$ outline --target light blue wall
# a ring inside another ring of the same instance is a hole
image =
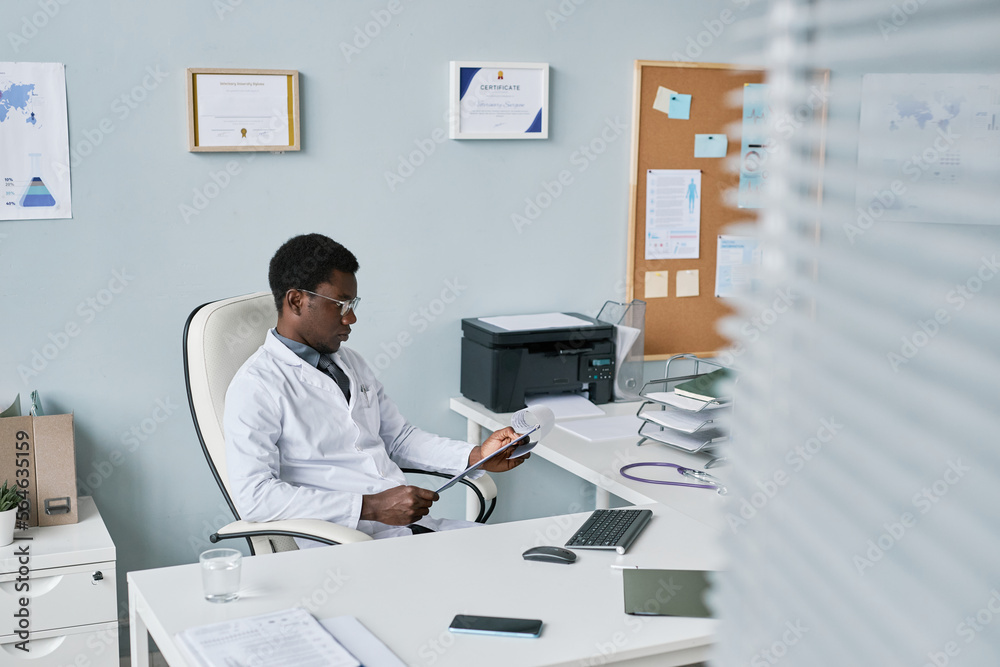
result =
[[[380,375],[405,414],[424,428],[461,439],[465,421],[447,410],[448,397],[458,394],[460,318],[555,309],[595,313],[605,300],[624,297],[633,59],[670,59],[701,34],[704,61],[725,61],[733,55],[728,33],[715,38],[706,31],[726,8],[740,12],[741,1],[425,1],[400,0],[402,9],[349,63],[341,49],[389,2],[189,0],[159,3],[68,0],[6,0],[0,59],[66,63],[71,145],[82,156],[72,171],[74,220],[0,223],[0,308],[4,314],[0,400],[38,388],[49,412],[75,411],[80,492],[93,492],[118,548],[120,585],[127,571],[195,561],[209,531],[230,518],[202,457],[187,408],[181,362],[181,332],[187,314],[204,301],[266,288],[266,263],[277,246],[294,234],[318,230],[344,243],[360,258],[359,291],[364,303],[351,345],[372,361],[402,332],[413,339]],[[302,152],[281,155],[191,154],[187,150],[185,67],[298,68],[301,76]],[[384,176],[445,125],[449,59],[545,61],[552,65],[550,135],[548,141],[443,141],[394,192]],[[545,461],[535,460],[501,480],[503,498],[496,518],[506,520],[592,507],[593,491]],[[510,219],[566,168],[574,179],[532,225],[518,232]],[[71,321],[82,330],[38,375],[23,382],[16,371]],[[130,276],[126,289],[92,317],[78,306],[104,289],[117,270]],[[194,206],[196,193],[216,194],[212,178],[235,159],[241,171],[196,215],[184,220],[180,206]],[[461,286],[461,295],[431,322],[421,318],[451,281]],[[151,433],[129,446],[125,434],[144,425]],[[151,421],[160,402],[173,410],[161,424]],[[579,162],[580,148],[603,150],[592,162]],[[166,73],[159,84],[147,73]]]

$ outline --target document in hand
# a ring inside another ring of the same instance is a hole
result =
[[[438,494],[449,488],[486,463],[514,446],[514,451],[510,454],[510,458],[518,458],[530,452],[538,441],[550,432],[555,422],[555,417],[553,411],[545,405],[532,405],[513,414],[511,421],[512,429],[521,436],[503,447],[451,478],[446,483],[436,490]],[[535,442],[530,442],[528,436],[538,431]]]
[[[178,643],[186,649],[195,664],[204,667],[228,667],[234,665],[266,664],[277,667],[361,667],[361,663],[339,643],[330,634],[315,618],[301,607],[252,617],[232,620],[185,630],[177,635]]]
[[[440,493],[449,488],[463,479],[489,461],[499,456],[514,446],[515,450],[511,453],[510,458],[516,458],[525,455],[533,448],[536,443],[531,443],[527,438],[541,427],[535,426],[528,431],[506,445],[467,468],[450,479],[443,485],[436,490],[436,493]]]

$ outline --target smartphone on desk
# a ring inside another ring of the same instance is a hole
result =
[[[457,614],[448,628],[453,632],[507,636],[530,637],[536,638],[540,636],[543,621],[535,619],[523,619]]]

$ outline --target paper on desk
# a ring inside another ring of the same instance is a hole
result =
[[[713,402],[708,403],[687,397],[679,395],[672,392],[653,392],[645,394],[641,397],[687,410],[695,411],[707,409],[717,409],[728,405]]]
[[[649,436],[658,441],[694,453],[702,450],[728,438],[727,433],[720,429],[711,428],[703,429],[691,434],[668,428],[658,430]],[[640,435],[646,435],[649,431],[643,431]]]
[[[616,439],[636,435],[643,421],[633,415],[618,416],[558,422],[556,426],[591,442],[595,442]]]
[[[480,321],[508,331],[519,331],[541,329],[588,326],[593,326],[593,323],[564,313],[542,313],[544,314],[504,316],[480,318]]]
[[[372,633],[356,618],[352,616],[339,616],[320,620],[321,625],[341,644],[366,667],[406,667],[405,663],[401,660],[380,640]]]
[[[361,663],[326,631],[315,618],[302,608],[293,608],[280,611],[193,628],[178,633],[177,639],[203,667],[229,667],[236,665],[263,664],[262,657],[266,656],[268,665],[275,667],[361,667]]]
[[[567,419],[576,417],[603,416],[605,412],[586,398],[578,394],[558,394],[556,395],[541,395],[525,397],[526,403],[529,409],[538,406],[545,406],[553,412],[555,419]]]
[[[687,433],[693,433],[709,422],[718,425],[719,419],[725,415],[716,411],[707,411],[695,412],[676,410],[648,410],[642,412],[639,416],[660,425]]]

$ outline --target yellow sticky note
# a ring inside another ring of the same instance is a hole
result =
[[[645,289],[644,298],[648,299],[653,298],[660,298],[668,296],[668,271],[647,271],[645,274]]]
[[[685,270],[677,272],[676,297],[691,297],[699,295],[699,270]]]
[[[653,109],[660,111],[669,115],[671,96],[677,94],[676,91],[660,86],[653,104]]]

